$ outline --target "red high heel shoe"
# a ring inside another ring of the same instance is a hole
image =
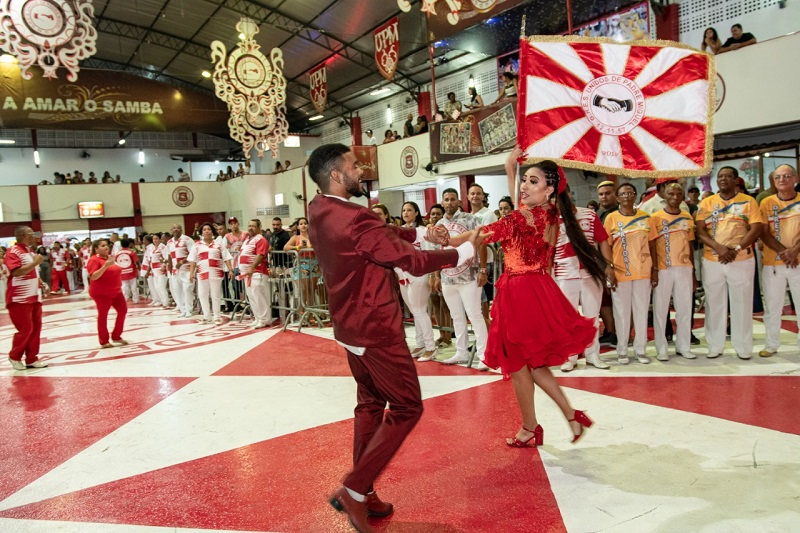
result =
[[[535,447],[543,445],[543,429],[541,425],[537,425],[534,430],[530,430],[524,427],[522,429],[533,434],[529,439],[523,441],[516,438],[516,436],[506,440],[506,444],[511,447],[519,448],[530,447]]]
[[[584,433],[584,428],[589,428],[593,425],[593,421],[582,411],[578,410],[574,410],[574,419],[569,419],[568,422],[577,422],[581,427],[581,432],[578,434],[574,434],[572,442],[574,444],[583,437]]]

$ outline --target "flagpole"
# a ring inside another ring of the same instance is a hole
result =
[[[568,31],[568,35],[572,35],[573,31],[573,20],[572,13],[571,0],[566,0],[567,17]]]
[[[526,34],[526,16],[527,15],[523,14],[521,24],[521,32],[520,37],[521,39],[525,38]]]

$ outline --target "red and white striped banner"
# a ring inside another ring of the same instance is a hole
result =
[[[714,88],[715,70],[713,56],[673,43],[657,41],[644,44],[617,44],[603,40],[571,37],[529,37],[521,40],[519,81],[520,91],[518,110],[518,142],[527,160],[551,159],[565,166],[632,177],[699,176],[709,173],[712,163]]]

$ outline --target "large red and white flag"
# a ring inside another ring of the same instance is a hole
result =
[[[633,177],[696,176],[707,174],[711,169],[713,136],[712,124],[715,68],[712,56],[674,43],[621,44],[573,37],[531,37],[522,39],[520,54],[518,121],[518,142],[528,160],[551,159],[564,166]]]

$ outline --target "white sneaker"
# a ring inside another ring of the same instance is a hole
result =
[[[751,354],[749,353],[745,353],[743,354],[737,353],[738,358],[744,360],[748,360],[751,358]]]
[[[29,364],[25,364],[27,368],[44,368],[48,367],[48,363],[45,362],[40,360],[38,360],[33,363]]]
[[[426,350],[424,347],[419,347],[414,349],[414,350],[410,352],[412,358],[417,358],[421,356]]]
[[[429,351],[425,351],[418,359],[419,362],[425,362],[435,360],[436,355],[438,354],[438,350],[434,348],[434,349]]]
[[[478,363],[473,368],[480,371],[485,371],[489,370],[490,366],[489,368],[482,360],[478,360]]]
[[[209,318],[203,318],[196,321],[199,324],[208,324],[212,323],[211,319]]]
[[[457,354],[442,361],[442,363],[447,365],[462,364],[466,364],[469,360],[469,356],[464,356]]]
[[[218,317],[219,318],[214,319],[214,324],[217,325],[221,325],[223,324],[223,320],[222,319]]]
[[[8,360],[14,370],[26,370],[27,367],[24,361],[19,361],[8,358]]]
[[[644,364],[649,364],[651,361],[647,355],[643,354],[636,354],[636,358],[639,363]]]
[[[568,372],[572,371],[575,367],[575,363],[570,359],[559,368],[563,372]]]
[[[669,361],[669,355],[666,353],[659,353],[661,354],[657,354],[656,359],[660,361],[665,362]]]
[[[619,355],[618,358],[618,362],[623,365],[625,365],[629,364],[630,361],[627,355]]]
[[[609,365],[600,359],[599,356],[586,356],[586,364],[591,365],[598,369],[610,369],[610,365]]]
[[[683,358],[688,359],[696,359],[697,356],[698,355],[690,351],[685,351],[687,352],[676,352],[676,355],[682,356]]]
[[[719,352],[713,352],[709,351],[709,353],[705,356],[709,359],[713,359],[717,358],[722,354]]]

